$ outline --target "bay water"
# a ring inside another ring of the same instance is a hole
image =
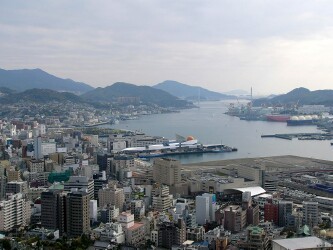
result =
[[[261,121],[247,121],[241,120],[237,117],[230,116],[225,114],[229,105],[229,101],[221,101],[217,102],[201,102],[198,108],[183,110],[179,113],[157,114],[155,115],[143,116],[136,120],[127,120],[115,125],[106,125],[113,128],[130,130],[134,131],[136,130],[141,131],[149,135],[163,136],[169,139],[175,139],[175,134],[183,135],[185,137],[192,136],[200,142],[204,144],[224,144],[238,149],[238,152],[222,153],[213,153],[176,156],[172,158],[180,160],[182,164],[226,159],[246,158],[288,155],[292,155],[329,160],[333,160],[333,146],[330,145],[330,141],[322,141],[312,140],[308,141],[295,139],[291,140],[287,140],[274,138],[261,138],[261,135],[268,134],[299,133],[307,132],[309,133],[322,132],[314,126],[289,126],[285,123]]]

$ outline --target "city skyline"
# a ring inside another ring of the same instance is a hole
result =
[[[257,1],[245,2],[215,1],[209,2],[193,1],[142,1],[138,2],[130,1],[117,2],[113,1],[27,1],[16,0],[3,2],[0,12],[0,69],[40,68],[59,77],[84,82],[94,87],[105,87],[117,82],[128,82],[133,84],[150,86],[168,79],[221,92],[237,89],[249,90],[252,85],[257,94],[285,93],[297,87],[305,87],[312,90],[321,89],[331,89],[332,76],[330,62],[333,58],[332,41],[332,8],[329,1],[273,1],[267,2]]]

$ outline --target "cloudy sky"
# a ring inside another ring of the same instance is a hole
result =
[[[243,0],[216,1],[194,0],[65,0],[2,0],[0,4],[0,69],[39,68],[57,76],[87,83],[95,87],[110,85],[115,82],[121,81],[144,85],[151,85],[170,79],[219,91],[242,89],[249,90],[252,85],[255,92],[260,94],[287,92],[296,87],[302,86],[312,89],[333,89],[333,1],[316,0]]]

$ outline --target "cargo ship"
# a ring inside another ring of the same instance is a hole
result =
[[[293,116],[289,119],[287,121],[287,125],[290,126],[294,126],[311,125],[316,125],[316,121],[317,123],[319,119],[317,115],[308,115],[306,116]]]
[[[286,121],[290,119],[290,115],[282,114],[272,114],[270,115],[266,115],[266,117],[267,121],[280,122],[288,122]]]

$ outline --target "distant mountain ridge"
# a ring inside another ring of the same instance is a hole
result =
[[[148,86],[138,86],[133,84],[121,82],[118,82],[104,88],[99,87],[80,96],[85,99],[90,101],[109,102],[119,102],[120,98],[133,98],[133,101],[138,101],[144,104],[154,104],[163,107],[178,107],[182,108],[191,106],[192,104],[184,100],[180,100],[180,99],[162,90],[158,89]]]
[[[196,86],[192,86],[175,81],[169,80],[168,80],[161,83],[154,85],[153,87],[157,89],[163,90],[179,98],[191,100],[198,100],[200,97],[200,100],[213,100],[234,99],[235,97],[236,96],[228,95],[227,95],[209,90],[201,87]]]
[[[30,69],[8,70],[0,69],[0,87],[6,87],[18,91],[23,91],[36,88],[43,89],[49,89],[62,92],[71,92],[77,94],[81,94],[89,91],[95,89],[89,85],[85,83],[79,82],[74,81],[70,79],[63,79],[50,74],[40,69]]]
[[[258,106],[265,104],[267,105],[286,104],[291,104],[312,105],[322,105],[333,106],[333,90],[319,90],[311,91],[308,89],[301,87],[293,90],[285,94],[276,96],[272,98],[262,98],[254,100],[253,105]]]
[[[248,92],[248,91],[240,89],[236,89],[234,90],[223,92],[223,94],[230,95],[243,96],[247,96],[251,94]]]
[[[0,103],[5,104],[14,104],[18,102],[31,102],[45,104],[43,103],[48,103],[56,101],[57,102],[65,102],[67,101],[75,103],[83,103],[85,102],[81,97],[69,92],[58,92],[53,90],[47,89],[30,89],[25,91],[17,93],[16,92],[7,94],[7,95],[0,97]]]

